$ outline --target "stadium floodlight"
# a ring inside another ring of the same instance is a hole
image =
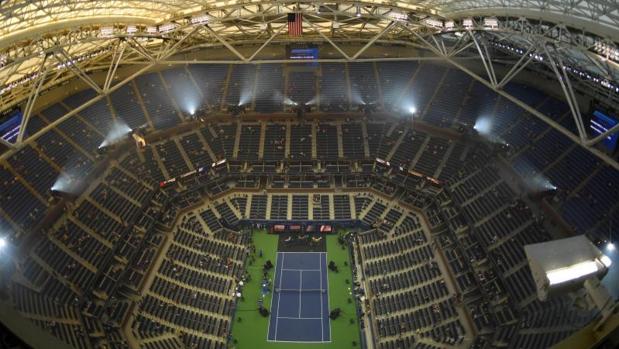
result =
[[[431,18],[428,18],[424,20],[424,23],[428,26],[439,29],[443,29],[443,22],[439,20]]]
[[[111,26],[104,26],[106,27],[101,27],[100,32],[100,37],[109,37],[113,36],[114,28]]]
[[[125,136],[129,134],[132,130],[125,122],[120,119],[116,119],[112,124],[106,136],[101,144],[100,143],[99,149],[109,146],[116,143],[121,140]]]
[[[360,6],[359,4],[356,5],[356,9],[355,16],[357,17],[361,17],[361,13]]]
[[[489,29],[497,29],[499,23],[497,18],[491,17],[487,17],[489,18],[484,18],[483,24],[484,22],[484,28]]]
[[[160,25],[159,28],[159,33],[163,34],[172,32],[173,31],[175,30],[180,26],[176,23],[165,23],[167,24]]]
[[[474,25],[472,18],[465,18],[462,23],[465,29],[471,29]]]
[[[606,249],[611,252],[615,250],[615,246],[614,243],[609,241],[606,246]]]
[[[552,286],[564,283],[568,281],[595,274],[598,270],[598,266],[595,261],[587,261],[568,266],[547,271],[546,276],[551,287]]]
[[[4,237],[0,237],[0,250],[2,250],[6,247],[7,243],[6,238]]]
[[[158,32],[158,30],[156,26],[147,26],[146,29],[146,33],[151,34],[157,34]]]
[[[138,29],[136,25],[128,25],[126,28],[126,33],[129,35],[133,35],[138,32]]]
[[[192,25],[196,25],[207,24],[209,21],[209,16],[205,13],[201,14],[195,15],[191,17],[191,23]]]
[[[408,15],[405,13],[398,11],[393,10],[389,12],[388,12],[387,16],[397,21],[405,21],[408,19]]]
[[[285,97],[283,101],[284,105],[289,106],[297,106],[298,104],[298,103],[292,100],[288,97]]]
[[[544,301],[552,294],[572,291],[583,287],[587,280],[603,278],[612,263],[609,257],[604,255],[590,240],[583,235],[528,245],[524,248],[533,278],[537,288],[538,299]]]
[[[483,116],[476,119],[473,129],[475,130],[480,134],[486,136],[491,134],[492,128],[492,119],[487,116]]]
[[[411,106],[410,108],[409,106],[408,112],[409,110],[410,114],[414,114],[413,115],[417,112],[417,110],[415,106]]]
[[[455,22],[453,21],[447,21],[446,23],[445,21],[444,29],[449,30],[451,30],[455,28]]]

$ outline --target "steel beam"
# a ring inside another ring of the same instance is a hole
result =
[[[505,98],[509,100],[528,112],[546,123],[564,135],[575,143],[576,143],[615,169],[619,171],[619,162],[609,156],[603,152],[591,146],[582,143],[579,137],[575,135],[557,122],[524,102],[501,89],[498,89],[485,79],[476,74],[449,57],[445,57],[445,60],[454,66],[467,74]]]
[[[605,138],[615,133],[619,132],[619,123],[611,128],[599,135],[593,138],[589,139],[587,139],[584,143],[587,145],[591,146],[596,144],[603,140]]]
[[[188,38],[197,32],[200,28],[200,26],[197,26],[184,35],[176,42],[170,47],[164,50],[160,51],[159,55],[157,57],[157,61],[159,61],[166,58],[175,53],[176,49]]]
[[[532,60],[534,56],[530,54],[534,48],[533,44],[512,67],[497,85],[497,88],[502,88],[527,66]],[[526,57],[526,62],[525,60]]]
[[[12,154],[13,152],[11,150],[15,149],[18,147],[14,144],[10,143],[6,141],[2,138],[0,136],[0,144],[2,144],[9,148],[10,149],[9,151],[5,152],[5,154]]]
[[[547,46],[544,46],[544,51],[563,91],[569,106],[578,131],[580,138],[579,142],[583,142],[587,139],[587,134],[582,123],[579,106],[571,88],[571,84],[569,82],[569,77],[566,73],[563,65],[560,59],[558,62],[553,58],[548,49]]]
[[[282,30],[287,26],[283,25],[275,32],[249,57],[246,61],[247,62],[251,61],[266,47],[276,36],[280,34]]]
[[[354,55],[351,58],[351,60],[355,60],[381,37],[394,26],[396,22],[393,21],[379,33],[375,36],[363,47]]]
[[[103,87],[103,90],[106,91],[108,90],[114,78],[115,73],[122,58],[127,44],[123,42],[119,41],[117,45],[111,60],[110,62],[110,66],[107,73]],[[119,46],[121,46],[120,51],[118,49]]]
[[[227,48],[244,62],[248,61],[247,60],[237,49],[220,36],[212,29],[207,25],[204,25],[204,28],[220,42]]]
[[[78,66],[78,62],[74,62],[74,61],[62,47],[58,51],[54,52],[54,53],[58,59],[58,53],[67,60],[66,65],[72,70],[73,70],[76,75],[92,88],[98,93],[102,93],[102,89]],[[58,62],[63,62],[60,58]]]
[[[307,20],[304,17],[304,22],[307,22],[320,36],[338,51],[342,56],[346,58],[346,60],[351,60],[351,57],[345,52],[335,43],[325,34],[320,31],[320,28],[316,28],[316,27],[312,22]]]
[[[40,74],[37,81],[35,81],[36,87],[31,93],[28,99],[25,107],[25,111],[21,122],[19,131],[16,143],[21,143],[26,132],[26,128],[31,115],[38,96],[49,71],[49,67],[46,67],[48,56],[47,54],[41,63],[39,70]]]
[[[136,39],[135,37],[131,37],[127,39],[127,42],[132,49],[137,53],[145,58],[150,62],[155,62],[156,60]]]
[[[16,145],[11,145],[13,150],[14,151],[8,151],[0,155],[0,160],[4,160],[11,156],[16,151],[26,144],[35,140],[50,130],[56,127],[70,117],[76,114],[112,93],[146,71],[152,68],[156,63],[153,62],[143,67],[123,80],[112,86],[108,90],[101,93],[68,112],[29,137],[26,141]]]
[[[473,32],[471,31],[467,31],[473,41],[480,57],[483,65],[487,73],[489,79],[493,86],[497,86],[496,76],[494,74],[494,69],[493,71],[491,60],[485,45],[483,51],[481,47]]]

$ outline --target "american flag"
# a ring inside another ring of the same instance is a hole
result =
[[[301,36],[303,31],[302,26],[302,14],[300,13],[288,13],[288,34],[291,36]]]

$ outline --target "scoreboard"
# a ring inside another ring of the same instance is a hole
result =
[[[592,133],[594,137],[600,135],[618,124],[619,122],[617,119],[600,110],[595,110],[590,121],[590,128]],[[619,135],[619,133],[615,133],[606,136],[600,143],[608,152],[613,153],[617,146]]]
[[[318,59],[318,53],[319,55],[318,47],[314,46],[305,46],[301,47],[297,46],[287,46],[287,58],[293,60],[314,60]]]
[[[15,143],[17,139],[20,132],[21,121],[23,117],[22,113],[20,109],[15,109],[5,114],[0,116],[0,138],[7,142],[11,143]]]

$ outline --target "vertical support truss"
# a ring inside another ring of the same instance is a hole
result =
[[[571,85],[569,76],[566,71],[562,61],[559,55],[554,59],[547,46],[544,46],[544,50],[552,69],[556,76],[558,81],[560,84],[571,111],[575,123],[579,134],[580,140],[583,143],[587,140],[587,134],[582,119],[579,106],[575,96]]]
[[[614,168],[619,170],[619,162],[593,146],[609,135],[619,131],[619,124],[592,139],[588,139],[578,104],[566,70],[560,55],[552,56],[547,46],[544,46],[545,55],[561,86],[577,126],[578,136],[554,120],[502,89],[509,81],[527,66],[535,56],[529,54],[536,49],[533,43],[526,52],[511,68],[501,81],[497,84],[496,76],[491,64],[492,57],[486,47],[478,42],[473,34],[469,32],[478,54],[481,59],[488,77],[485,79],[456,61],[453,53],[440,49],[439,45],[433,45],[416,32],[404,27],[420,39],[426,47],[449,63],[488,87],[497,93],[546,123]],[[451,52],[463,50],[460,48],[456,49],[452,48]]]
[[[353,60],[357,59],[357,58],[371,46],[386,33],[390,30],[395,26],[395,22],[392,21],[391,23],[380,32],[376,35],[351,58]]]
[[[102,90],[79,66],[77,61],[70,57],[68,53],[62,48],[60,48],[54,53],[59,61],[62,62],[64,57],[65,61],[66,60],[64,64],[68,67],[81,79],[92,88],[99,94],[101,94]]]
[[[498,27],[489,29],[476,20],[465,28],[458,20],[449,29],[433,27],[427,24],[428,13],[410,13],[406,20],[394,18],[392,4],[363,4],[361,16],[355,16],[356,3],[332,5],[311,2],[256,4],[250,2],[220,5],[226,8],[209,12],[208,20],[198,25],[192,21],[191,15],[184,14],[180,17],[169,17],[175,28],[165,32],[141,29],[130,34],[122,25],[114,26],[111,36],[102,36],[100,28],[95,25],[90,29],[83,27],[68,30],[57,36],[41,37],[29,45],[15,45],[7,56],[9,66],[1,67],[3,73],[21,78],[0,96],[0,105],[7,108],[25,104],[25,116],[20,127],[24,130],[34,109],[39,93],[56,84],[78,77],[97,92],[96,98],[108,94],[119,86],[114,84],[117,71],[120,65],[140,65],[141,72],[157,64],[195,63],[189,60],[166,60],[177,54],[211,47],[226,48],[235,56],[225,61],[199,61],[206,64],[227,62],[233,64],[270,62],[279,63],[288,61],[280,59],[256,59],[272,42],[289,43],[292,39],[285,35],[287,13],[295,11],[303,12],[304,27],[313,29],[302,36],[301,41],[329,43],[342,57],[317,60],[334,62],[427,59],[445,60],[469,74],[478,74],[463,69],[461,59],[481,60],[484,72],[474,76],[504,97],[515,101],[502,89],[526,68],[548,67],[543,73],[557,78],[571,111],[578,133],[568,130],[549,118],[527,110],[597,155],[603,155],[592,147],[609,135],[619,131],[618,125],[593,138],[589,138],[574,91],[577,88],[605,102],[619,104],[619,95],[612,91],[619,84],[619,61],[603,57],[599,47],[600,42],[615,50],[617,45],[611,40],[594,35],[588,29],[576,30],[568,24],[551,24],[538,22],[521,17],[500,17]],[[363,58],[374,43],[383,41],[422,50],[417,57],[405,57]],[[587,81],[579,79],[577,74],[565,66],[579,69],[579,74],[595,71],[603,81]],[[513,64],[501,79],[498,62],[504,63],[502,53],[521,55],[507,60],[507,64]],[[37,76],[33,72],[42,58],[41,52],[47,52],[54,56],[53,63],[46,57]],[[103,71],[106,78],[94,81],[91,71]],[[24,140],[23,131],[18,137],[18,148]],[[11,80],[7,77],[0,85],[2,87]],[[502,44],[512,45],[510,53]],[[569,55],[573,50],[583,56]],[[238,48],[253,46],[252,51]],[[600,82],[613,84],[611,89]],[[427,55],[428,50],[435,55]],[[60,63],[60,70],[55,63]]]
[[[491,57],[487,49],[487,46],[483,43],[480,45],[473,31],[468,31],[469,34],[475,46],[480,57],[489,79],[493,87],[495,87],[498,85],[496,77],[492,63]]]
[[[36,83],[36,87],[31,93],[28,99],[26,104],[21,122],[19,131],[16,143],[19,144],[22,142],[24,134],[26,133],[26,128],[36,101],[48,73],[49,67],[46,66],[47,61],[49,56],[46,54],[41,63],[39,70],[40,74]]]
[[[219,35],[212,29],[207,25],[204,25],[204,28],[214,37],[227,48],[238,57],[241,59],[239,60],[246,62],[247,60],[236,48]]]
[[[126,41],[119,41],[115,47],[112,58],[110,62],[110,66],[104,82],[103,91],[107,91],[109,88],[114,78],[117,69],[123,57],[124,52],[126,47]]]
[[[308,23],[311,28],[315,31],[326,41],[333,47],[347,60],[351,60],[351,57],[345,52],[325,34],[315,25],[304,17],[303,22]]]
[[[156,65],[156,62],[150,62],[126,78],[112,86],[107,90],[103,91],[84,103],[70,111],[46,126],[28,138],[28,141],[36,139],[74,115],[78,113],[117,90],[151,68]],[[0,143],[4,144],[15,150],[17,150],[26,143],[24,142],[13,145],[5,141],[0,138]],[[13,153],[8,151],[0,155],[0,159],[5,159]]]
[[[282,25],[277,31],[273,32],[271,36],[245,61],[253,61],[253,60],[274,38],[279,35],[286,26]]]
[[[516,62],[503,78],[497,85],[497,88],[502,88],[510,81],[520,72],[532,61],[534,56],[529,54],[533,51],[535,46],[531,45],[518,61]]]

